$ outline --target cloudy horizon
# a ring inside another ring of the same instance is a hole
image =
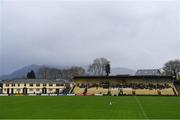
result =
[[[177,0],[159,0],[161,1],[149,0],[144,1],[142,0],[115,0],[111,1],[105,0],[90,1],[74,0],[75,1],[52,0],[0,0],[0,31],[1,35],[0,42],[0,75],[10,73],[21,67],[32,64],[37,64],[41,65],[45,64],[52,65],[88,65],[92,63],[93,59],[101,57],[104,57],[111,61],[112,67],[123,67],[136,70],[137,69],[144,69],[161,68],[166,61],[173,59],[180,59],[180,2]]]

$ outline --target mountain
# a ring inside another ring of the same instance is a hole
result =
[[[33,70],[36,74],[41,66],[33,64],[32,65],[26,66],[15,71],[8,75],[4,75],[0,76],[0,80],[7,79],[11,79],[22,78],[26,78],[26,74],[32,70]]]
[[[0,76],[0,80],[10,79],[25,78],[26,78],[26,74],[32,70],[36,73],[34,74],[37,74],[39,69],[44,66],[52,68],[56,68],[63,69],[61,68],[65,69],[63,68],[68,68],[71,66],[66,66],[50,65],[41,65],[31,64],[33,65],[26,66],[17,70],[14,72],[8,75],[4,75]],[[125,74],[129,74],[133,75],[135,72],[136,71],[126,68],[119,67],[115,68],[111,68],[111,75],[118,75]],[[83,68],[87,70],[87,66],[83,66]]]

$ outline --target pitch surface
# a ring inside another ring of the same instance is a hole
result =
[[[26,96],[28,97],[22,96],[24,97],[0,97],[0,119],[4,118],[5,119],[34,119],[34,118],[39,119],[90,119],[88,118],[95,119],[180,119],[180,97],[173,97],[151,96],[127,96],[119,97],[93,96],[89,97],[79,96],[54,96],[50,97],[44,96],[45,97],[36,96],[32,97]]]

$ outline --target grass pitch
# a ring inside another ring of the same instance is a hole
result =
[[[146,96],[135,96],[113,97],[108,97],[102,96],[104,97],[96,96],[88,97],[80,96],[82,97],[72,96],[54,96],[50,97],[44,96],[36,96],[32,97],[29,96],[25,97],[0,97],[0,119],[9,119],[13,118],[14,119],[35,119],[33,118],[40,119],[180,119],[180,97],[176,97]]]

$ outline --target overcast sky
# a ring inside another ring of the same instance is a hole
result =
[[[0,0],[0,36],[0,75],[9,73],[26,65],[33,64],[64,65],[89,65],[95,58],[104,57],[110,60],[113,67],[124,67],[133,69],[146,68],[161,68],[165,62],[171,59],[175,59],[180,58],[180,2],[176,0],[116,0],[112,1],[108,0],[62,0]]]

